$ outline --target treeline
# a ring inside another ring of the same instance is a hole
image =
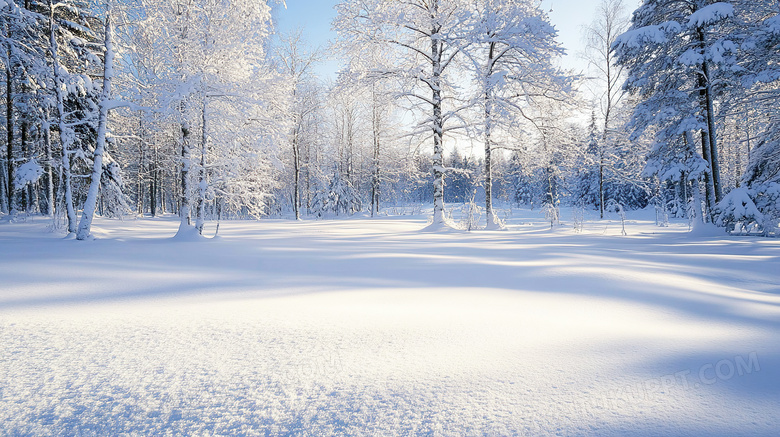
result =
[[[338,53],[345,65],[334,83],[326,83],[314,73],[326,50],[309,47],[300,34],[276,35],[272,20],[279,3],[244,0],[117,0],[112,2],[3,0],[1,6],[4,117],[0,177],[0,210],[12,219],[20,214],[46,214],[86,239],[91,215],[179,214],[183,231],[201,232],[208,218],[324,217],[361,212],[377,214],[390,205],[434,202],[434,224],[447,225],[446,203],[479,203],[488,227],[501,227],[493,202],[514,203],[555,210],[563,203],[604,212],[655,205],[661,225],[669,215],[775,235],[780,217],[780,151],[777,124],[779,12],[777,1],[646,1],[630,16],[621,0],[604,0],[586,33],[590,70],[582,74],[560,70],[555,61],[564,53],[546,14],[531,0],[342,1],[334,26],[340,37],[329,50]]]

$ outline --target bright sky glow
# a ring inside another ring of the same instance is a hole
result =
[[[583,71],[587,65],[580,57],[580,53],[584,50],[583,37],[583,27],[588,25],[593,20],[595,8],[601,0],[543,0],[541,8],[549,12],[551,21],[559,31],[559,40],[567,50],[567,57],[562,61],[563,67]],[[299,29],[303,30],[305,39],[313,45],[327,46],[328,41],[336,37],[335,32],[331,32],[331,23],[335,15],[335,6],[339,0],[286,0],[287,8],[278,7],[275,17],[277,21],[277,28],[284,33]],[[319,75],[324,78],[334,78],[339,66],[338,62],[333,61],[319,67]],[[633,0],[627,0],[628,9],[633,10]]]

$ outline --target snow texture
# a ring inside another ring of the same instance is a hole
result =
[[[762,221],[762,215],[757,208],[754,203],[747,188],[736,188],[729,192],[719,204],[718,224],[725,227],[727,223],[743,222],[752,223]]]
[[[688,26],[696,28],[706,26],[732,16],[734,15],[734,6],[729,3],[719,2],[704,7],[691,14],[689,17]]]
[[[630,30],[625,32],[617,37],[613,46],[617,47],[622,45],[633,48],[642,46],[647,43],[658,44],[664,44],[668,40],[667,35],[680,32],[681,26],[676,21],[670,21],[657,25],[652,25]]]
[[[44,172],[43,168],[40,165],[35,159],[32,159],[19,166],[14,175],[14,184],[17,188],[21,188],[29,184],[34,184],[43,176]]]
[[[561,435],[642,436],[647,435],[772,436],[780,429],[780,299],[779,240],[689,235],[683,222],[661,230],[639,216],[628,216],[624,238],[617,218],[587,223],[579,234],[562,226],[552,231],[538,212],[514,211],[504,232],[420,233],[425,217],[299,222],[277,221],[223,223],[218,241],[182,242],[171,240],[179,221],[174,217],[119,222],[96,218],[94,241],[67,240],[47,232],[47,220],[0,225],[0,435]]]

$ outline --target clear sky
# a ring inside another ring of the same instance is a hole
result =
[[[543,0],[542,5],[543,10],[550,11],[550,19],[559,32],[559,40],[567,50],[568,54],[563,61],[563,66],[580,71],[585,69],[585,63],[578,58],[578,53],[583,50],[583,33],[582,28],[587,25],[593,20],[595,7],[601,0]],[[335,13],[334,7],[338,0],[286,0],[287,5],[286,9],[279,7],[276,13],[277,27],[281,32],[288,32],[295,29],[302,29],[305,37],[311,44],[326,46],[329,39],[335,38],[335,34],[330,29]],[[335,75],[335,71],[339,68],[337,62],[331,62],[319,68],[319,74],[326,77]],[[635,2],[628,0],[629,8],[633,7]]]

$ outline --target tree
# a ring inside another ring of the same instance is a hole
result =
[[[115,105],[111,98],[111,86],[114,73],[114,57],[112,11],[110,3],[106,9],[104,21],[104,48],[102,92],[98,104],[98,115],[97,140],[92,157],[93,165],[90,184],[83,210],[82,218],[79,223],[76,236],[78,240],[84,240],[90,237],[93,220],[103,173],[103,157],[106,147],[108,112]]]
[[[29,9],[19,5],[14,1],[5,1],[0,8],[0,22],[2,26],[3,51],[0,58],[5,70],[6,130],[6,200],[8,212],[13,215],[18,209],[16,195],[18,189],[15,172],[16,163],[24,158],[18,156],[17,152],[24,154],[28,145],[28,128],[31,122],[30,117],[36,115],[31,109],[30,87],[36,87],[39,78],[34,77],[35,73],[39,73],[44,62],[40,47],[36,40],[39,33],[39,27],[35,15]],[[19,142],[16,136],[17,124],[19,132]],[[19,150],[15,150],[15,144],[19,144]]]
[[[322,187],[318,190],[314,198],[312,208],[313,212],[321,217],[331,214],[339,215],[344,214],[350,215],[360,211],[363,207],[359,195],[352,185],[350,181],[341,174],[336,167],[331,178],[326,187]]]
[[[616,64],[614,44],[618,36],[624,32],[628,26],[623,0],[603,0],[597,7],[596,18],[586,29],[586,57],[590,66],[595,70],[598,90],[602,121],[602,130],[601,141],[596,142],[595,156],[598,167],[598,202],[600,217],[604,217],[605,205],[604,184],[605,160],[616,129],[613,125],[613,114],[616,107],[621,103],[624,91],[620,85],[623,78],[623,66]]]
[[[61,182],[66,212],[68,232],[75,233],[77,229],[77,219],[73,196],[72,169],[72,157],[77,151],[73,150],[75,135],[73,123],[69,123],[65,105],[67,96],[68,84],[81,78],[73,78],[63,64],[59,39],[65,42],[65,55],[70,54],[71,58],[80,59],[85,55],[89,56],[89,52],[69,47],[70,43],[80,37],[76,32],[83,33],[83,28],[78,29],[79,21],[86,21],[85,13],[79,6],[70,1],[54,4],[52,0],[48,0],[48,47],[52,68],[52,79],[55,98],[54,104],[56,125],[59,133],[59,144],[62,158],[61,163],[63,178]],[[58,9],[64,10],[63,16],[58,19]],[[71,15],[74,15],[80,19],[75,21]]]
[[[535,2],[523,0],[475,0],[463,14],[469,17],[463,21],[468,23],[463,51],[471,60],[475,73],[477,94],[473,102],[482,110],[482,126],[485,156],[484,168],[485,210],[489,229],[497,226],[492,204],[493,171],[492,166],[494,148],[502,146],[498,138],[500,129],[508,129],[519,119],[528,119],[527,108],[542,99],[566,99],[565,93],[570,87],[569,81],[553,64],[554,60],[563,54],[563,50],[556,41],[556,32],[544,12],[540,10]]]
[[[749,188],[748,193],[763,216],[761,225],[765,234],[777,234],[780,223],[780,115],[777,108],[777,102],[780,95],[780,68],[776,61],[780,53],[780,8],[774,0],[738,1],[738,11],[743,18],[742,22],[747,31],[743,32],[744,39],[739,42],[742,49],[738,56],[740,68],[739,76],[744,92],[738,102],[742,107],[740,111],[745,115],[747,128],[746,141],[748,148],[749,161],[741,182]]]
[[[462,17],[459,12],[466,3],[458,0],[413,0],[401,2],[394,2],[379,0],[350,0],[337,5],[338,14],[334,24],[343,39],[371,50],[387,50],[393,52],[388,64],[375,66],[372,73],[377,77],[393,77],[406,87],[395,96],[412,102],[414,110],[419,110],[422,115],[416,133],[429,133],[433,141],[432,165],[433,181],[433,226],[438,227],[445,224],[444,209],[444,173],[443,159],[445,134],[452,128],[447,125],[456,115],[455,107],[449,108],[454,96],[451,92],[451,84],[446,75],[461,50],[463,42],[459,34]]]
[[[715,98],[727,82],[724,78],[732,68],[736,46],[729,38],[725,29],[734,14],[734,5],[724,2],[715,3],[708,0],[644,0],[641,6],[634,12],[630,29],[617,38],[613,46],[618,64],[629,69],[625,89],[639,96],[644,100],[636,107],[632,121],[635,137],[644,132],[647,126],[656,126],[656,143],[683,144],[677,140],[688,131],[700,132],[701,156],[707,165],[704,174],[708,210],[711,218],[722,195],[715,108]],[[681,154],[673,153],[669,159]]]
[[[289,112],[290,116],[290,129],[289,138],[292,155],[293,182],[292,199],[293,212],[297,221],[301,219],[301,174],[303,165],[302,154],[304,147],[304,129],[309,117],[317,111],[316,88],[313,84],[312,68],[320,61],[322,56],[319,50],[308,51],[304,50],[301,32],[290,35],[282,36],[276,51],[276,58],[281,74],[290,81],[289,88],[291,95]]]

